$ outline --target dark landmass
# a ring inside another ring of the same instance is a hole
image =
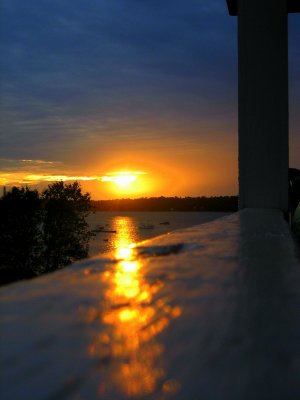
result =
[[[123,199],[91,201],[92,210],[97,211],[210,211],[233,212],[238,210],[238,196],[196,197],[165,197],[160,197],[143,198],[133,199]]]

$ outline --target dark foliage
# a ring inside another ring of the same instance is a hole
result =
[[[219,196],[217,197],[187,197],[183,198],[179,197],[156,197],[148,198],[130,199],[108,200],[92,201],[92,206],[94,210],[99,211],[224,211],[222,212],[231,211],[237,211],[238,207],[238,200],[237,196]]]
[[[0,241],[1,245],[0,258],[1,283],[5,283],[14,280],[32,277],[40,273],[42,262],[41,258],[43,246],[42,245],[42,234],[41,230],[42,222],[42,213],[41,202],[37,191],[33,191],[27,188],[18,188],[14,187],[11,192],[8,192],[0,201]]]
[[[88,193],[82,195],[79,183],[65,184],[61,182],[52,183],[39,197],[38,192],[27,188],[14,188],[0,199],[0,241],[1,245],[0,254],[0,283],[7,283],[15,280],[31,278],[45,272],[53,271],[88,255],[88,244],[90,236],[88,225],[85,220],[90,208],[90,197]]]
[[[76,260],[87,257],[88,253],[89,232],[88,225],[85,219],[89,211],[90,205],[90,197],[88,193],[82,195],[80,185],[76,182],[66,185],[62,182],[56,182],[51,185],[43,192],[42,197],[44,201],[44,211],[45,209],[43,237],[45,246],[45,254],[46,270],[50,271],[71,263]]]

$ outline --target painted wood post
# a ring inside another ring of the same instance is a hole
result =
[[[288,0],[227,0],[230,15],[238,15],[238,27],[239,113],[239,208],[271,208],[280,209],[285,212],[288,210],[288,30],[287,15],[289,11],[298,12],[299,4]]]

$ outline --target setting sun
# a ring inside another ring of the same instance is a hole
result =
[[[145,183],[142,178],[142,175],[147,175],[147,173],[139,171],[118,171],[116,172],[111,172],[101,177],[101,182],[106,182],[114,184],[114,192],[119,193],[119,192],[123,193],[132,194],[137,193],[145,189]]]
[[[103,177],[102,181],[109,181],[114,182],[117,186],[121,187],[125,187],[137,179],[136,173],[134,173],[125,171],[123,172],[119,172],[115,173],[111,176],[107,176]]]

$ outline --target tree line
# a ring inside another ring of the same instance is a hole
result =
[[[14,187],[0,198],[0,283],[4,284],[17,280],[31,278],[47,272],[51,272],[82,258],[87,257],[90,232],[86,219],[91,207],[91,199],[88,193],[83,194],[78,182],[67,184],[59,181],[49,185],[41,194],[36,190],[32,190],[27,187]]]
[[[105,200],[91,201],[92,208],[96,211],[214,211],[233,212],[238,210],[238,198],[237,196],[197,197],[162,197],[141,198],[135,199],[127,199]]]

